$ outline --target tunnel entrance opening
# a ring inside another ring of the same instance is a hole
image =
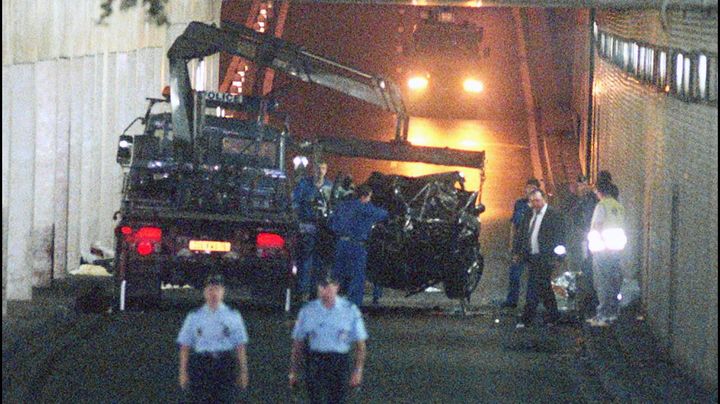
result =
[[[325,4],[290,3],[283,26],[282,38],[303,43],[307,49],[324,51],[341,61],[352,62],[393,78],[408,95],[408,57],[413,50],[414,36],[422,46],[424,25],[466,26],[459,31],[473,34],[467,42],[477,55],[483,71],[483,90],[473,102],[460,101],[460,95],[447,102],[439,102],[431,118],[412,116],[409,123],[408,138],[411,144],[473,150],[485,150],[487,154],[482,199],[487,208],[484,218],[492,232],[491,249],[503,249],[508,235],[502,221],[511,214],[512,203],[528,177],[538,177],[557,204],[566,197],[570,183],[581,173],[585,173],[588,123],[587,118],[590,92],[588,72],[591,29],[589,9],[485,7],[416,7],[408,5]],[[384,126],[391,118],[324,90],[301,84],[292,84],[293,96],[288,95],[284,101],[293,121],[295,137],[310,140],[330,130],[332,135],[365,139],[391,139],[393,134]],[[380,163],[373,160],[354,165],[346,159],[330,157],[330,171],[340,165],[356,178],[366,178],[373,170],[412,176],[457,169],[416,163]],[[228,2],[223,8],[223,18],[245,23],[253,8],[248,4]],[[465,116],[456,114],[458,104],[470,105],[475,111]],[[286,87],[290,81],[280,76],[274,76],[274,86]],[[465,172],[469,185],[480,183],[477,174]],[[407,97],[409,112],[413,113],[412,99]],[[327,46],[327,38],[333,38],[334,47]],[[444,99],[424,93],[434,100]],[[221,72],[229,64],[221,64]],[[451,42],[459,36],[452,34]],[[444,70],[453,71],[453,65]]]

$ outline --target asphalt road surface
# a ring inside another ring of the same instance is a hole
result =
[[[351,402],[388,402],[399,403],[578,402],[603,401],[603,391],[576,363],[581,330],[571,325],[515,331],[513,315],[488,308],[482,309],[470,316],[460,317],[435,308],[394,306],[392,294],[387,298],[394,307],[374,308],[364,314],[370,336],[364,384],[360,391],[353,393]],[[182,396],[177,384],[178,353],[175,340],[185,314],[200,303],[200,295],[195,291],[171,291],[160,309],[106,314],[79,314],[71,321],[32,331],[33,338],[22,343],[22,352],[14,352],[12,363],[6,361],[4,348],[3,371],[17,372],[9,387],[24,386],[24,392],[4,393],[2,401],[96,403],[178,402]],[[248,351],[250,375],[250,385],[246,399],[250,402],[265,403],[304,402],[302,394],[293,393],[286,387],[292,320],[276,309],[235,299],[228,304],[240,309],[245,319],[250,337]],[[39,358],[37,364],[27,363],[27,358]]]

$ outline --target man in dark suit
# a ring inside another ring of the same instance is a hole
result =
[[[528,289],[534,288],[535,294],[526,297],[526,304],[521,318],[516,328],[523,328],[531,323],[535,315],[538,304],[541,300],[547,312],[547,322],[552,324],[558,321],[560,317],[554,293],[551,286],[551,277],[554,266],[558,257],[565,254],[564,239],[564,225],[561,213],[547,204],[543,190],[537,189],[529,194],[529,201],[532,209],[525,213],[514,239],[513,248],[513,261],[518,262],[522,261],[526,263],[529,270]]]

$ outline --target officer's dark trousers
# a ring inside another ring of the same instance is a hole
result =
[[[336,245],[335,260],[333,268],[333,274],[340,282],[341,293],[346,294],[349,300],[359,307],[362,305],[363,300],[366,274],[367,252],[364,243],[340,239]]]
[[[308,395],[311,403],[316,404],[328,404],[343,403],[347,394],[349,382],[349,354],[333,353],[319,353],[309,352],[306,363],[306,380]]]
[[[534,290],[533,294],[528,293],[526,297],[526,304],[521,319],[523,323],[527,324],[531,323],[536,314],[537,306],[541,300],[546,310],[549,321],[556,321],[560,317],[555,296],[551,286],[552,264],[552,259],[536,254],[529,257],[527,263],[529,273],[528,290]]]
[[[190,403],[236,403],[238,399],[239,390],[236,384],[236,361],[233,351],[228,351],[220,354],[215,357],[209,354],[191,354],[188,367],[190,381],[188,398]]]

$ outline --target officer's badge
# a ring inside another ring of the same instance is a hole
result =
[[[229,337],[230,337],[230,330],[228,326],[227,325],[223,325],[223,334],[226,338]]]
[[[349,333],[348,331],[343,329],[338,332],[338,340],[342,342],[347,342],[349,339]]]

